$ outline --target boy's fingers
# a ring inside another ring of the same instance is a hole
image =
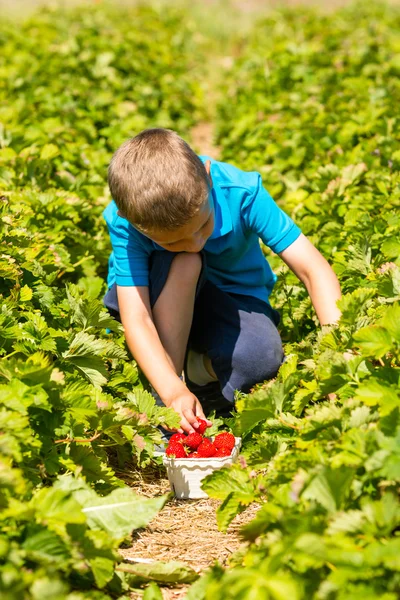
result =
[[[182,429],[178,432],[180,432],[188,434],[192,433],[195,431],[188,421],[187,420],[183,418],[181,421],[181,427]]]
[[[212,426],[212,422],[208,419],[206,417],[203,411],[203,409],[201,403],[197,400],[195,407],[195,411],[196,415],[194,420],[193,425],[196,429],[199,427],[199,422],[198,424],[197,418],[200,418],[206,421],[208,426]]]
[[[211,426],[212,425],[212,421],[210,421],[210,420],[206,418],[203,412],[202,412],[197,416],[199,417],[204,420],[205,420],[208,426]]]
[[[208,426],[212,426],[212,422],[208,419],[206,417],[201,406],[196,410],[196,418],[198,417],[206,421]],[[199,426],[198,422],[196,420],[197,424],[197,428]]]
[[[189,415],[187,415],[187,413],[182,416],[182,419],[180,424],[184,431],[188,433],[192,433],[196,431],[192,425]]]
[[[190,430],[191,433],[197,430],[198,424],[197,418],[192,409],[184,409],[183,411],[183,415],[190,427],[191,431]]]

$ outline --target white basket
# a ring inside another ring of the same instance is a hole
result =
[[[235,445],[230,456],[218,458],[213,457],[207,458],[191,458],[179,459],[173,458],[163,455],[163,464],[166,466],[168,478],[173,492],[178,499],[192,499],[207,498],[208,496],[201,488],[201,483],[204,478],[215,470],[217,470],[236,461],[238,456],[241,445],[241,438],[235,436]]]

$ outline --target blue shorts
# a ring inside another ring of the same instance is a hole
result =
[[[281,339],[277,329],[280,319],[280,314],[267,303],[253,296],[227,292],[220,289],[207,279],[206,255],[202,252],[203,265],[197,286],[192,325],[189,337],[188,348],[208,355],[219,381],[220,391],[228,403],[233,403],[235,390],[247,392],[256,384],[275,376],[282,362],[284,356]],[[165,251],[153,252],[150,259],[149,287],[150,303],[153,308],[166,282],[171,264],[177,253]],[[111,315],[120,320],[116,286],[114,285],[108,290],[103,300]]]

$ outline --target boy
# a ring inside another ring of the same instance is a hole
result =
[[[271,307],[268,299],[276,279],[260,248],[259,238],[280,256],[307,288],[321,325],[335,322],[341,314],[335,303],[341,296],[338,280],[328,263],[294,223],[277,205],[262,185],[260,175],[255,172],[244,172],[231,165],[198,155],[172,130],[156,128],[146,130],[124,143],[114,154],[108,170],[108,180],[113,200],[104,211],[113,247],[109,262],[108,291],[104,299],[105,305],[124,326],[127,343],[135,359],[164,404],[176,410],[181,415],[180,432],[192,433],[198,426],[197,417],[205,418],[202,405],[190,388],[200,391],[217,381],[225,401],[233,404],[235,389],[248,392],[253,385],[275,376],[283,359],[282,345],[278,331],[279,313]],[[184,369],[187,386],[180,378]]]

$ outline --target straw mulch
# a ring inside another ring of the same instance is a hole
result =
[[[239,530],[242,524],[252,519],[259,508],[257,504],[250,505],[246,511],[236,517],[225,534],[218,531],[215,512],[220,502],[209,498],[197,500],[170,500],[160,512],[145,529],[134,532],[131,547],[119,549],[126,562],[143,562],[181,560],[200,574],[216,561],[223,565],[227,565],[230,557],[243,543],[239,537]],[[163,468],[152,467],[145,470],[118,473],[135,492],[146,497],[155,497],[171,490]],[[163,589],[164,600],[183,600],[189,585],[182,585]],[[141,594],[132,594],[132,600],[140,599]]]

